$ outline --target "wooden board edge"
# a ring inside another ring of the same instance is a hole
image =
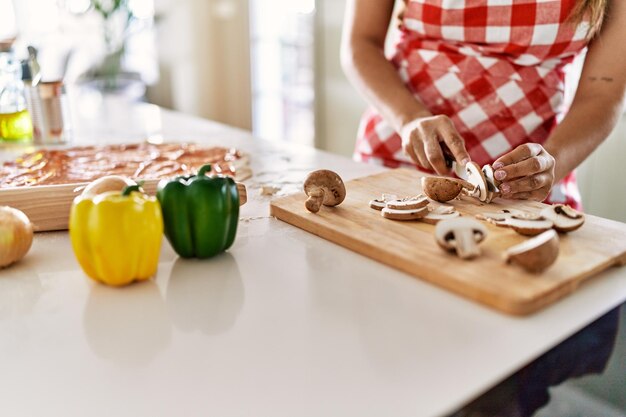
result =
[[[451,282],[443,283],[428,274],[417,276],[412,272],[410,267],[403,265],[404,261],[399,257],[396,263],[391,263],[389,258],[382,257],[383,253],[376,250],[376,244],[369,245],[374,255],[367,257],[360,252],[361,246],[368,246],[367,244],[354,242],[345,234],[332,230],[326,225],[318,225],[309,228],[304,225],[298,224],[294,220],[298,218],[298,214],[292,213],[279,206],[280,200],[276,203],[270,202],[270,214],[276,218],[284,222],[325,239],[330,242],[346,248],[360,255],[378,262],[392,268],[403,272],[413,277],[432,284],[436,287],[445,289],[464,299],[469,299],[483,306],[489,307],[497,311],[518,316],[525,316],[533,313],[544,306],[536,303],[522,301],[508,297],[505,298],[501,297],[494,301],[487,300],[477,295],[470,295],[476,292],[474,288],[470,287],[466,287],[459,283],[455,285]],[[328,239],[331,232],[336,236],[341,237],[341,241],[333,240]],[[393,254],[389,257],[393,260]],[[467,292],[461,292],[464,288]]]
[[[26,188],[17,189],[11,188],[0,189],[0,205],[7,205],[22,211],[27,215],[33,224],[35,232],[48,232],[68,230],[70,209],[73,201],[80,193],[88,183],[74,183],[72,184],[64,184],[45,186],[38,186],[38,189]],[[45,193],[51,196],[53,195],[56,201],[48,212],[46,211],[47,218],[37,214],[41,209],[41,203],[31,197],[35,193],[45,194],[41,197],[46,201]],[[247,190],[246,185],[240,182],[236,182],[237,188],[239,195],[239,205],[241,206],[247,203]],[[143,186],[146,192],[150,195],[155,195],[159,180],[151,180],[145,182]]]
[[[409,267],[403,267],[403,261],[400,257],[397,263],[392,264],[389,260],[377,255],[379,251],[373,249],[371,259],[390,267],[401,271],[411,276],[449,291],[465,299],[471,300],[479,304],[510,315],[521,317],[533,314],[572,294],[581,286],[590,281],[604,271],[612,267],[626,264],[626,252],[616,260],[611,259],[584,273],[576,279],[564,283],[543,293],[541,297],[530,299],[499,295],[498,297],[484,298],[472,287],[467,287],[457,281],[442,281],[426,274],[418,276],[413,273]],[[296,221],[303,216],[284,209],[279,204],[291,200],[298,200],[292,195],[270,202],[270,214],[280,220],[294,226],[346,248],[363,256],[360,250],[364,243],[358,244],[342,233],[332,230],[328,226],[318,224],[309,226],[308,224]],[[330,234],[342,238],[330,240]],[[370,247],[376,249],[375,244]],[[549,274],[549,270],[544,273]]]

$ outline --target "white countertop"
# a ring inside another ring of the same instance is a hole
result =
[[[260,182],[298,181],[310,170],[324,167],[338,171],[346,180],[381,171],[328,153],[255,139],[249,134],[210,122],[143,105],[130,111],[96,102],[90,114],[87,107],[77,130],[78,143],[98,143],[159,138],[234,146],[249,153],[256,176],[247,182],[250,201],[242,209],[237,240],[229,252],[207,261],[179,260],[164,239],[157,278],[152,281],[120,289],[109,288],[92,282],[79,270],[66,232],[37,234],[29,255],[16,266],[0,271],[0,415],[5,416],[343,416],[437,416],[453,411],[626,299],[626,268],[609,270],[561,302],[527,318],[513,318],[478,305],[270,217],[267,197],[257,195]]]

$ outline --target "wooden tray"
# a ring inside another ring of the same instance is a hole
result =
[[[506,313],[517,315],[528,315],[573,292],[587,279],[610,267],[626,264],[626,224],[587,215],[584,227],[567,235],[561,235],[560,255],[555,264],[541,274],[530,274],[516,266],[504,264],[503,257],[505,249],[526,239],[509,229],[488,225],[489,235],[482,245],[483,256],[471,261],[465,261],[443,251],[436,244],[433,236],[434,226],[419,222],[401,222],[384,219],[379,212],[369,208],[368,201],[385,193],[407,196],[421,193],[420,177],[424,175],[414,170],[399,169],[347,182],[347,198],[341,205],[334,208],[323,207],[318,214],[309,213],[304,206],[305,197],[304,193],[275,200],[271,204],[271,214],[279,219],[388,265]],[[506,208],[537,211],[546,205],[535,202],[513,202],[499,199],[488,206],[466,201],[453,201],[454,206],[464,215],[473,216],[479,213],[499,211]]]
[[[28,216],[37,232],[46,231],[67,230],[71,205],[75,197],[80,194],[87,184],[83,183],[9,188],[0,189],[0,205],[7,205],[21,210]],[[143,186],[144,190],[151,195],[155,195],[159,180],[145,180]],[[237,182],[241,206],[247,202],[247,194],[245,185]]]

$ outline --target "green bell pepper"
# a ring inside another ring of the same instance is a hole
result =
[[[177,254],[184,258],[208,258],[226,250],[232,245],[235,239],[239,217],[239,195],[235,181],[231,177],[209,176],[204,175],[211,170],[211,165],[204,165],[195,176],[179,177],[169,180],[160,180],[157,189],[157,197],[161,205],[164,224],[164,234]]]

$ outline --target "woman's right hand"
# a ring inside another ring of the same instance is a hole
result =
[[[404,152],[410,156],[416,164],[427,170],[433,170],[440,175],[444,175],[449,174],[450,170],[447,166],[443,149],[441,144],[445,144],[458,164],[464,165],[471,160],[469,154],[465,148],[464,141],[454,126],[452,121],[446,115],[435,115],[417,118],[406,124],[401,128],[400,135],[402,139],[403,148]]]

